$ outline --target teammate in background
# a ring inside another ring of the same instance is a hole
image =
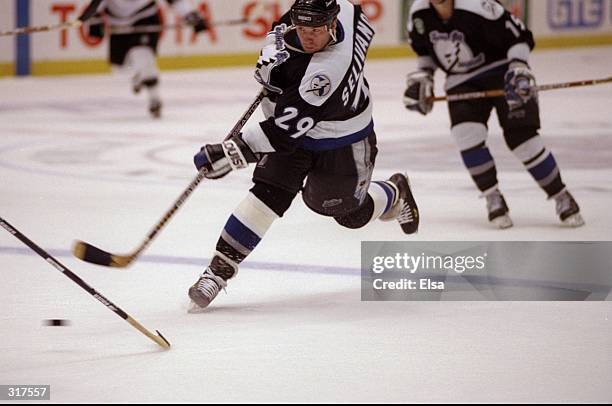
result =
[[[104,15],[111,28],[109,50],[109,62],[113,67],[128,68],[133,76],[131,80],[133,92],[137,95],[144,86],[148,93],[149,111],[153,117],[157,118],[161,116],[162,103],[159,92],[159,73],[156,62],[157,49],[160,32],[137,32],[130,34],[115,34],[112,30],[125,32],[131,29],[137,30],[139,26],[153,27],[160,26],[159,6],[155,0],[93,0],[78,19],[84,22],[94,15],[89,24],[89,37],[104,38]],[[188,0],[167,0],[177,14],[181,16],[184,22],[192,27],[196,34],[208,28],[207,23]]]
[[[361,9],[346,0],[297,0],[270,33],[258,60],[255,77],[269,92],[261,105],[267,119],[248,128],[238,137],[219,144],[206,144],[193,159],[197,168],[208,168],[208,178],[220,178],[232,170],[247,167],[249,163],[257,163],[250,192],[229,218],[217,243],[213,259],[200,278],[189,290],[193,310],[206,307],[236,274],[240,263],[253,251],[273,222],[284,214],[300,190],[307,206],[316,213],[332,217],[342,226],[353,229],[361,228],[375,219],[388,220],[397,219],[404,233],[411,234],[417,231],[419,223],[418,211],[406,177],[398,172],[386,181],[370,182],[377,151],[368,83],[363,74],[366,54],[375,33]]]
[[[494,107],[508,147],[523,164],[549,198],[556,200],[556,211],[563,224],[575,227],[584,225],[578,205],[562,181],[559,168],[551,151],[547,149],[538,131],[540,127],[539,109],[534,77],[528,64],[529,55],[535,44],[532,34],[519,19],[511,15],[498,2],[491,0],[416,0],[411,7],[408,23],[411,46],[418,56],[418,70],[408,75],[404,101],[406,108],[426,115],[433,108],[433,73],[439,67],[447,74],[445,87],[447,94],[454,94],[504,88],[506,97],[475,99],[448,103],[451,122],[451,133],[460,150],[463,161],[478,188],[486,198],[489,220],[501,229],[513,226],[508,207],[498,185],[496,166],[487,145],[487,122]]]

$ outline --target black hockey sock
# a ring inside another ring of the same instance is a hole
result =
[[[498,184],[496,166],[493,158],[486,144],[484,142],[474,147],[460,152],[464,163],[476,185],[481,192],[483,192],[492,188]]]
[[[226,280],[234,276],[237,271],[238,265],[248,256],[261,240],[272,223],[279,216],[253,194],[249,193],[228,219],[217,243],[215,255],[210,266],[214,273]]]

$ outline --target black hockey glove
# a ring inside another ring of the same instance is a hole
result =
[[[211,179],[216,179],[221,178],[228,174],[231,170],[246,168],[249,163],[257,162],[257,158],[246,143],[239,137],[234,137],[219,144],[208,144],[202,147],[200,151],[194,156],[194,163],[199,172],[202,168],[207,168],[206,178]]]
[[[274,68],[285,62],[290,56],[285,46],[284,35],[288,28],[285,23],[275,26],[274,30],[268,33],[266,39],[266,44],[262,49],[257,62],[254,76],[256,80],[269,91],[281,94],[283,90],[272,84],[272,77]]]
[[[506,100],[511,111],[520,108],[532,98],[537,97],[537,91],[535,79],[527,64],[521,61],[515,61],[510,63],[509,68],[505,75],[505,84],[504,88]]]
[[[431,72],[424,70],[418,70],[407,75],[407,87],[404,94],[404,104],[407,109],[419,112],[424,115],[428,114],[433,109],[433,76]]]
[[[194,33],[199,33],[210,28],[208,24],[197,11],[193,11],[182,17],[186,24],[190,25],[193,29]]]
[[[104,32],[105,24],[101,14],[97,14],[87,23],[88,27],[88,36],[94,38],[104,38]]]

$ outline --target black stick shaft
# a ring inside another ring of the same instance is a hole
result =
[[[86,8],[81,15],[80,14],[79,20],[83,22],[89,19],[95,15],[102,1],[103,0],[93,0]]]
[[[151,230],[145,240],[132,256],[135,257],[139,255],[152,241],[174,214],[183,204],[205,177],[206,170],[203,168],[192,181],[188,187],[183,192],[164,216],[160,222]],[[265,90],[263,88],[259,93],[256,98],[242,116],[229,133],[226,139],[228,139],[239,134],[241,130],[262,101],[266,94]]]
[[[202,168],[188,186],[177,199],[168,211],[164,214],[162,218],[148,233],[146,237],[136,249],[131,253],[127,255],[116,255],[102,250],[82,241],[77,241],[74,247],[73,252],[76,257],[88,262],[100,265],[107,266],[124,268],[131,264],[151,243],[176,212],[193,192],[206,175],[206,169]],[[241,130],[267,94],[265,89],[261,89],[257,96],[228,134],[226,140],[234,136],[238,136]]]
[[[0,217],[0,225],[10,233],[35,252],[47,262],[74,282],[86,291],[110,310],[134,326],[150,338],[157,337],[143,327],[124,311],[109,300],[71,271],[64,265],[36,244],[19,231],[4,219]],[[161,345],[159,341],[154,339],[154,341],[164,347],[169,347],[169,343],[164,339],[163,340],[168,346]],[[143,330],[142,329],[146,330],[146,334]],[[135,325],[136,323],[140,328]]]

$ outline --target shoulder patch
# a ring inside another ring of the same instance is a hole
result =
[[[338,1],[341,7],[338,20],[344,29],[344,40],[313,54],[309,62],[303,77],[299,81],[299,95],[304,102],[317,107],[322,106],[341,86],[346,75],[350,71],[355,54],[356,43],[354,38],[356,35],[354,27],[358,9],[346,0]]]
[[[505,11],[504,7],[501,4],[494,0],[455,0],[455,9],[459,9],[471,12],[489,20],[497,20],[502,17]]]
[[[309,87],[306,91],[306,93],[311,93],[319,97],[323,97],[327,96],[330,92],[332,88],[332,84],[330,79],[327,75],[323,74],[316,74],[310,81]]]

